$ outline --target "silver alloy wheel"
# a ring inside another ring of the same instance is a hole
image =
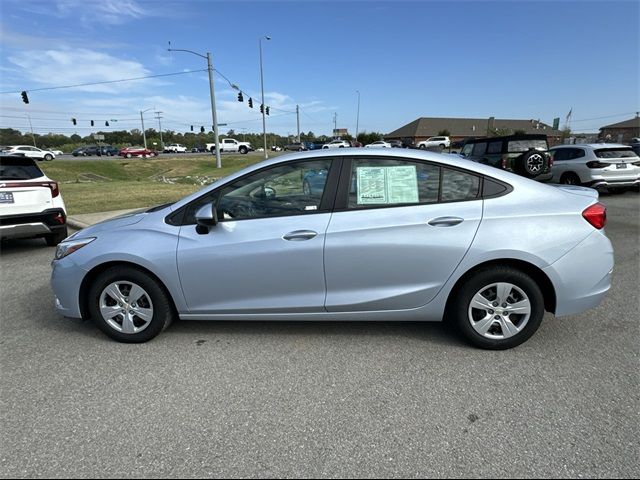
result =
[[[128,281],[117,281],[108,285],[103,291],[100,296],[99,303],[99,309],[104,320],[110,327],[119,332],[127,334],[136,334],[146,329],[152,321],[154,311],[150,297],[144,289],[138,285]]]
[[[544,161],[541,155],[539,154],[533,154],[535,155],[531,155],[527,160],[527,163],[529,167],[529,169],[531,173],[535,173],[541,171],[544,163]]]
[[[481,288],[473,297],[468,308],[468,319],[476,332],[489,339],[505,339],[513,337],[524,329],[530,319],[531,311],[531,303],[524,291],[511,283],[494,283]]]

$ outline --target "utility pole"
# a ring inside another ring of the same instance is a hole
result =
[[[178,51],[190,53],[205,59],[207,60],[208,77],[209,79],[210,97],[213,125],[215,146],[216,164],[217,168],[222,168],[221,162],[219,141],[217,115],[215,100],[215,96],[213,74],[212,57],[210,52],[206,52],[206,56],[190,50],[182,49],[172,49],[169,41],[169,46],[168,51]]]
[[[38,148],[37,147],[36,142],[33,130],[32,123],[30,117],[31,116],[27,114],[27,117],[29,122],[32,139],[34,147]]]
[[[299,105],[296,105],[297,124],[297,142],[300,143],[300,130],[299,111]]]
[[[264,154],[264,158],[268,159],[267,148],[266,122],[265,112],[266,108],[264,104],[264,91],[263,68],[262,42],[263,38],[267,40],[271,40],[271,37],[267,36],[264,36],[259,38],[260,64],[261,91],[262,118],[263,128]]]
[[[337,138],[337,114],[338,113],[334,112],[333,121],[334,125],[333,134],[334,139]]]
[[[161,119],[162,117],[159,115],[164,112],[160,111],[156,111],[153,113],[156,113],[157,117],[156,117],[159,123],[160,142],[160,146],[162,150],[164,150],[164,146],[162,134]]]
[[[358,94],[357,114],[356,126],[355,139],[357,143],[358,132],[359,130],[359,119],[360,99],[360,92],[358,91],[355,92]]]
[[[143,135],[144,147],[146,151],[147,147],[146,137],[144,123],[143,112],[141,109],[140,113],[142,128],[142,133]]]

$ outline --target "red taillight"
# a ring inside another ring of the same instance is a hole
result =
[[[597,229],[603,229],[606,223],[606,208],[602,203],[597,203],[592,205],[583,211],[582,215],[591,225]]]
[[[590,161],[586,163],[586,164],[588,168],[605,168],[609,166],[611,164],[598,161]]]
[[[551,168],[553,166],[554,162],[554,155],[552,154],[550,155],[549,156],[549,167]]]
[[[508,167],[508,160],[507,158],[503,158],[502,161],[502,169],[507,169]]]
[[[14,188],[37,187],[45,187],[50,189],[53,199],[59,195],[59,188],[57,182],[20,182],[22,183],[14,182],[9,182],[7,183],[3,183],[3,188]]]

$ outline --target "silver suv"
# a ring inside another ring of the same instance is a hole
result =
[[[552,170],[552,182],[571,185],[582,185],[598,189],[605,188],[611,193],[621,193],[632,187],[638,187],[640,183],[640,159],[630,146],[618,144],[586,144],[584,145],[573,145],[557,146],[550,149],[554,159]]]

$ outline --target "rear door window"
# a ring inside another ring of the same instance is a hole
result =
[[[492,154],[501,153],[502,151],[502,141],[497,141],[495,142],[490,142],[488,145],[487,149],[487,153]]]

